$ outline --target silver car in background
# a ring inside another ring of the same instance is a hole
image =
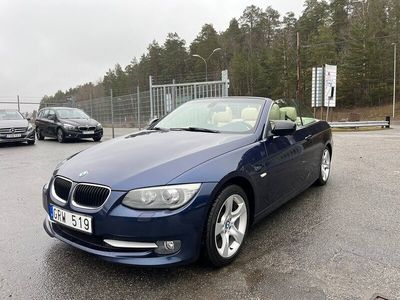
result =
[[[16,110],[0,109],[0,144],[6,143],[10,143],[25,142],[30,145],[33,145],[35,142],[35,131],[33,127],[29,122],[29,119],[26,119],[21,113]]]

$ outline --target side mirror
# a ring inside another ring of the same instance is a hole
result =
[[[32,120],[30,119],[32,118],[28,117],[26,119],[28,122]]]
[[[292,135],[295,133],[296,129],[296,123],[291,121],[281,120],[274,120],[276,121],[271,121],[272,128],[271,133],[272,135],[277,136],[283,136]]]
[[[148,125],[147,129],[151,129],[159,120],[159,119],[160,118],[156,117],[152,119],[151,119]]]

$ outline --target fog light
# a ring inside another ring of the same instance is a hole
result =
[[[179,251],[181,246],[181,241],[177,240],[172,240],[174,241],[157,241],[157,243],[156,243],[158,247],[155,251],[157,254],[170,254],[175,253]]]
[[[172,250],[172,252],[175,248],[174,241],[164,241],[164,247],[168,250]]]

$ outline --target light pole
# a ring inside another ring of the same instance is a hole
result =
[[[202,57],[202,56],[198,54],[194,54],[191,56],[196,57],[197,57],[203,60],[205,64],[206,74],[205,74],[206,76],[205,77],[207,83],[208,79],[208,61],[215,52],[223,50],[221,48],[217,48],[212,51],[212,52],[206,59]]]
[[[397,45],[396,43],[392,43],[392,44],[394,47],[394,70],[393,93],[393,112],[392,116],[394,120],[395,117],[395,111],[396,93],[396,80],[397,58]]]

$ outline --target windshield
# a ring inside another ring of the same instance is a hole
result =
[[[0,110],[0,120],[19,120],[24,119],[20,113],[16,111],[14,111]]]
[[[261,99],[211,99],[206,99],[202,100],[195,100],[187,102],[169,114],[156,125],[154,129],[166,129],[170,130],[189,129],[195,131],[216,132],[239,133],[253,132],[257,123],[261,111],[265,101]]]
[[[90,119],[90,117],[81,110],[77,109],[57,109],[56,112],[59,118],[64,119]]]

